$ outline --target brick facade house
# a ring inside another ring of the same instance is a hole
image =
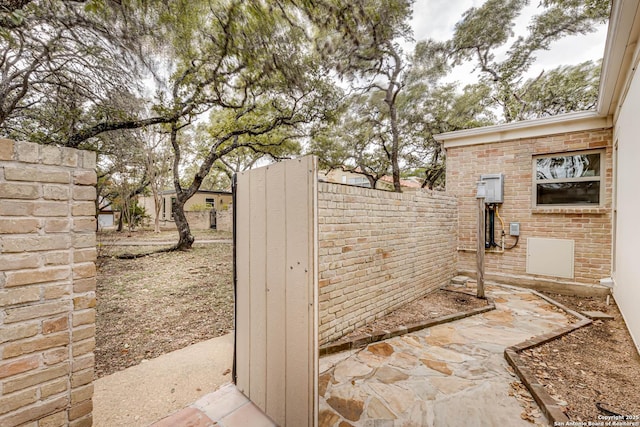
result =
[[[494,240],[497,245],[485,250],[486,275],[488,279],[516,285],[534,286],[541,289],[582,294],[607,293],[609,289],[599,284],[611,276],[612,233],[612,193],[613,177],[611,124],[607,119],[591,117],[591,113],[577,113],[561,117],[560,126],[553,122],[558,118],[547,119],[533,129],[528,122],[486,128],[442,136],[447,153],[447,191],[458,198],[459,208],[457,272],[469,275],[475,273],[476,224],[477,208],[476,183],[482,175],[503,174],[503,201],[494,205]],[[510,235],[509,224],[519,224],[519,236]],[[566,265],[557,266],[547,258],[562,260]],[[572,177],[572,173],[585,175]]]
[[[491,248],[486,257],[486,275],[488,279],[551,290],[585,294],[612,292],[636,344],[640,350],[640,312],[637,307],[640,296],[640,264],[637,258],[637,243],[640,239],[638,187],[640,183],[640,120],[640,75],[637,71],[640,60],[640,4],[633,0],[614,0],[603,61],[598,104],[595,111],[567,114],[535,120],[447,133],[437,136],[447,150],[447,189],[459,199],[458,272],[473,273],[473,251],[477,206],[475,198],[476,182],[485,174],[503,174],[504,198],[494,209],[498,214],[499,234],[505,221],[505,247],[513,246],[517,234],[518,244],[512,249]],[[509,223],[518,223],[520,230],[510,230]]]

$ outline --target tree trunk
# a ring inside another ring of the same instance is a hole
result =
[[[422,185],[422,188],[427,188],[432,191],[435,185],[435,184],[441,176],[445,171],[444,167],[437,167],[432,169],[427,169],[425,172],[425,178]]]
[[[160,228],[159,221],[160,223],[159,214],[159,210],[156,210],[155,214],[154,225],[154,233],[160,233]]]
[[[181,200],[180,194],[177,194],[174,210],[174,219],[179,235],[179,240],[174,250],[187,250],[191,249],[194,239],[190,231],[190,227],[187,220],[184,210],[184,205],[187,200]]]
[[[127,223],[128,238],[129,237],[131,237],[132,233],[132,220],[133,215],[131,211],[130,201],[129,197],[125,198],[124,207],[123,211],[127,213],[124,215],[126,215],[125,219]]]
[[[394,190],[396,192],[402,192],[400,181],[400,172],[398,156],[399,152],[399,132],[397,124],[397,113],[395,103],[389,104],[390,114],[390,120],[392,135],[392,142],[391,161],[393,178]]]
[[[156,188],[152,184],[152,189],[154,201],[154,210],[155,214],[154,225],[154,232],[156,233],[160,233],[160,228],[159,221],[160,223],[159,214],[161,210],[161,199]]]
[[[117,232],[122,232],[123,230],[123,218],[124,214],[122,209],[118,218],[118,220]]]
[[[376,187],[376,181],[374,177],[370,175],[366,174],[365,176],[368,180],[370,185],[370,188],[375,189]]]
[[[393,56],[394,62],[393,72],[389,77],[389,83],[385,95],[385,102],[389,109],[389,119],[391,128],[392,146],[390,155],[390,159],[392,168],[393,182],[395,192],[402,192],[400,181],[399,154],[400,134],[398,126],[397,107],[396,105],[397,97],[402,88],[402,84],[398,82],[402,69],[402,59],[394,47],[389,44],[389,53]]]
[[[358,165],[357,165],[360,170],[368,180],[370,185],[370,188],[375,189],[378,179],[378,177],[366,172],[367,169],[365,165],[362,161],[359,161]],[[350,171],[355,173],[355,170]]]

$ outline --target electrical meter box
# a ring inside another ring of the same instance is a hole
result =
[[[520,223],[510,223],[509,228],[509,235],[512,236],[519,236],[520,234]]]
[[[497,174],[487,174],[481,175],[480,180],[485,182],[485,204],[494,204],[503,203],[504,176],[501,172]]]

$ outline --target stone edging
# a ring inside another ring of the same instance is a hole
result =
[[[540,384],[535,376],[522,360],[518,354],[522,351],[536,347],[557,339],[585,326],[590,325],[593,321],[579,313],[538,292],[527,289],[530,292],[561,309],[580,320],[578,322],[542,335],[537,336],[505,349],[504,353],[504,357],[520,379],[530,392],[551,425],[566,425],[570,420],[562,410],[561,406],[550,396],[542,384]]]
[[[407,324],[406,326],[391,330],[387,330],[375,331],[363,337],[347,340],[341,339],[329,344],[319,347],[319,354],[320,357],[348,350],[362,348],[369,344],[426,328],[458,320],[478,314],[490,311],[496,308],[492,299],[487,298],[487,306],[477,308],[467,311],[455,313],[424,321]],[[463,293],[469,295],[471,293],[458,290],[442,288],[446,291]]]

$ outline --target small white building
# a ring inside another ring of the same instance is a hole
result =
[[[98,226],[99,230],[113,228],[117,225],[117,221],[119,214],[119,212],[113,210],[112,206],[107,201],[107,203],[99,207],[98,216]]]

